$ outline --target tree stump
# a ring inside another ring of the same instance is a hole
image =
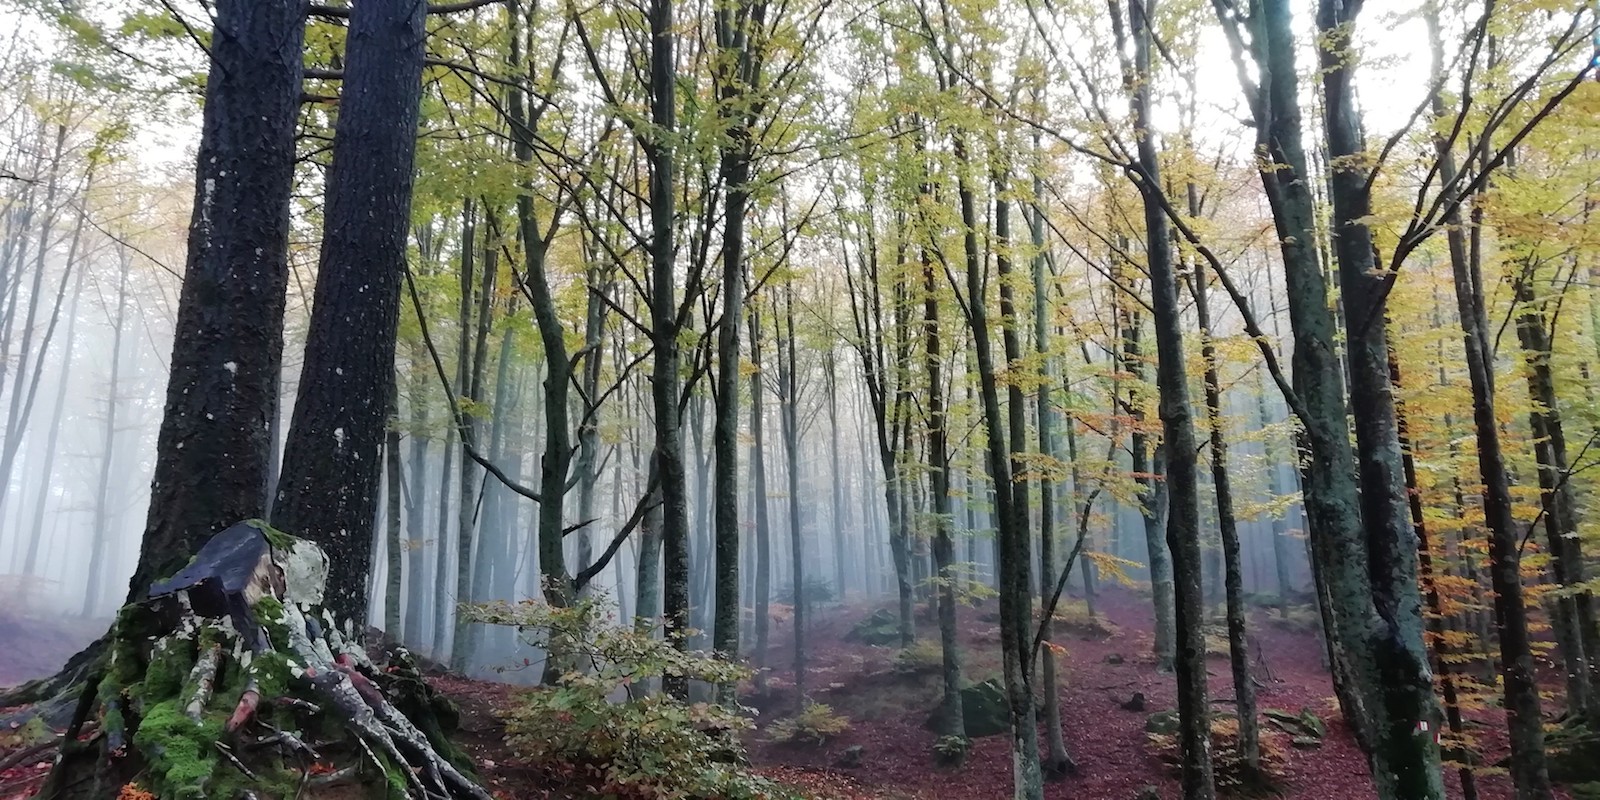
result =
[[[87,680],[62,752],[40,796],[44,798],[212,798],[264,800],[347,796],[364,787],[368,797],[425,800],[491,800],[431,720],[413,720],[396,708],[429,709],[426,684],[405,665],[383,670],[371,662],[347,622],[341,627],[322,606],[329,559],[318,546],[250,520],[217,533],[177,575],[151,585],[148,600],[123,607],[109,636],[109,645]]]

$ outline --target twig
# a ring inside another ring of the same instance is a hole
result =
[[[234,766],[246,777],[253,781],[259,780],[257,776],[236,757],[228,746],[218,741],[213,743],[215,748]]]

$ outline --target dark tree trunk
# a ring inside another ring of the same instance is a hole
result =
[[[1204,276],[1197,269],[1192,286],[1197,320],[1202,336],[1202,355],[1205,371],[1205,399],[1210,428],[1211,471],[1216,499],[1218,525],[1224,559],[1227,624],[1231,670],[1239,729],[1238,748],[1252,780],[1258,777],[1259,761],[1259,721],[1257,717],[1254,680],[1251,672],[1241,558],[1240,538],[1233,506],[1232,491],[1228,469],[1228,458],[1218,361],[1209,317],[1208,290]],[[1191,214],[1197,214],[1196,189],[1192,183],[1189,188]],[[1276,469],[1277,464],[1268,461],[1270,468]]]
[[[651,382],[655,430],[655,458],[662,500],[662,539],[664,562],[664,624],[668,636],[680,650],[686,647],[689,621],[688,502],[681,430],[679,319],[674,278],[674,148],[670,141],[676,129],[676,85],[674,0],[651,0],[648,10],[651,36],[649,94],[653,131],[643,144],[649,161],[651,339],[655,356]],[[682,676],[667,676],[662,687],[672,698],[688,699],[688,682]]]
[[[1544,308],[1534,295],[1531,274],[1522,279],[1518,300],[1522,307],[1516,325],[1533,407],[1528,416],[1534,439],[1546,539],[1553,573],[1558,583],[1573,593],[1558,600],[1565,619],[1553,620],[1568,671],[1568,707],[1592,722],[1600,722],[1600,696],[1596,696],[1600,678],[1600,625],[1596,618],[1593,593],[1586,588],[1586,566],[1578,534],[1577,499],[1569,478],[1569,462],[1564,428],[1550,362],[1553,348]]]
[[[324,548],[331,559],[326,604],[337,620],[361,631],[365,625],[371,541],[387,406],[393,385],[400,286],[404,275],[424,49],[424,5],[410,0],[373,0],[352,9],[345,58],[345,76],[326,194],[325,231],[301,377],[272,515],[277,525]]]
[[[741,108],[741,103],[752,103],[747,95],[759,90],[764,52],[764,21],[767,5],[761,0],[720,5],[713,16],[717,45],[723,56],[718,62],[717,79],[719,106],[729,143],[720,152],[719,174],[726,190],[722,252],[722,322],[717,333],[716,409],[713,430],[714,469],[713,482],[715,570],[713,648],[727,658],[737,657],[739,650],[739,583],[738,446],[740,387],[740,327],[744,319],[745,285],[744,245],[753,152],[751,127],[757,107]],[[731,700],[731,686],[724,693],[724,700]]]
[[[1031,271],[1033,295],[1033,351],[1040,362],[1038,388],[1035,395],[1038,450],[1044,463],[1040,468],[1040,568],[1039,593],[1041,598],[1048,598],[1057,569],[1055,514],[1058,506],[1056,484],[1049,476],[1056,471],[1057,445],[1054,432],[1055,413],[1052,392],[1054,378],[1050,355],[1050,336],[1052,309],[1048,292],[1050,280],[1044,229],[1044,209],[1040,204],[1044,189],[1042,176],[1036,170],[1033,176],[1034,203],[1028,207],[1029,230],[1033,252]],[[1076,771],[1076,765],[1065,747],[1054,650],[1047,646],[1041,650],[1041,690],[1045,706],[1047,755],[1042,765],[1043,775],[1058,778]],[[1093,596],[1086,559],[1082,559],[1086,601],[1093,616]],[[1039,623],[1041,641],[1049,643],[1052,633],[1051,615],[1043,615]],[[1073,492],[1079,491],[1075,454],[1068,453],[1074,471]],[[1041,148],[1040,135],[1035,132],[1032,146],[1037,154]]]
[[[938,617],[942,659],[943,691],[939,717],[941,736],[966,737],[961,690],[961,664],[958,650],[953,543],[951,533],[949,430],[943,395],[943,363],[939,307],[939,280],[929,253],[925,247],[922,254],[925,350],[927,427],[932,509],[934,527],[933,554],[938,577]]]
[[[150,582],[177,571],[210,535],[238,521],[262,516],[265,509],[272,420],[277,412],[286,282],[290,195],[295,159],[295,136],[301,93],[304,4],[282,0],[220,0],[214,6],[216,29],[232,33],[213,40],[195,182],[196,190],[163,419],[159,435],[147,525],[137,567],[129,585],[129,600],[142,598]]]
[[[1013,796],[1019,800],[1037,800],[1043,796],[1028,651],[1032,640],[1032,610],[1029,598],[1029,566],[1025,510],[1016,507],[1006,423],[1002,416],[997,377],[999,371],[993,352],[984,288],[988,283],[978,242],[978,222],[974,194],[965,173],[970,160],[964,139],[958,134],[953,145],[959,164],[958,193],[963,235],[968,322],[972,328],[983,418],[987,436],[987,466],[996,489],[994,504],[996,511],[1000,625],[1004,682],[1008,701],[1013,767]]]
[[[1520,572],[1520,549],[1496,412],[1491,330],[1487,324],[1476,231],[1470,254],[1456,214],[1447,236],[1472,398],[1479,475],[1483,483],[1484,520],[1489,533],[1490,581],[1494,596],[1496,638],[1498,642],[1501,677],[1511,750],[1511,772],[1520,800],[1546,800],[1553,796],[1546,766],[1543,723]],[[1441,180],[1453,181],[1456,173],[1447,151],[1441,150]]]
[[[1130,103],[1134,121],[1139,173],[1139,189],[1142,195],[1157,358],[1156,370],[1159,414],[1163,424],[1163,446],[1166,456],[1165,483],[1168,503],[1166,541],[1172,559],[1175,620],[1175,657],[1184,797],[1188,800],[1206,800],[1216,795],[1212,770],[1204,624],[1205,615],[1198,502],[1198,476],[1194,428],[1183,349],[1183,325],[1168,220],[1160,204],[1162,188],[1156,133],[1151,122],[1152,64],[1152,22],[1155,0],[1127,3],[1129,34],[1134,48]]]
[[[1371,594],[1383,630],[1366,653],[1378,675],[1374,703],[1369,704],[1375,757],[1389,769],[1374,771],[1380,793],[1407,798],[1443,798],[1444,786],[1435,737],[1417,734],[1419,720],[1434,726],[1440,718],[1423,637],[1424,623],[1418,584],[1418,543],[1410,519],[1390,374],[1386,311],[1387,277],[1376,270],[1372,234],[1365,222],[1371,211],[1369,170],[1363,166],[1366,149],[1352,84],[1354,67],[1348,45],[1360,3],[1346,7],[1335,0],[1320,0],[1318,15],[1318,54],[1323,87],[1325,128],[1331,164],[1332,236],[1344,308],[1351,411],[1355,424],[1361,516],[1365,533]]]
[[[798,376],[796,335],[794,324],[793,283],[784,285],[784,306],[782,315],[775,315],[776,341],[778,348],[779,411],[785,451],[788,504],[788,530],[790,541],[790,575],[794,650],[792,662],[797,711],[803,710],[807,702],[805,676],[806,663],[805,632],[807,618],[803,534],[800,508]]]

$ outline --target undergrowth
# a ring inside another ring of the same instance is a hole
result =
[[[835,712],[827,704],[809,703],[798,715],[774,721],[768,730],[768,735],[773,741],[800,744],[825,745],[831,738],[849,730],[850,724],[847,718]]]
[[[1215,786],[1219,792],[1233,796],[1268,796],[1275,793],[1275,787],[1280,783],[1289,760],[1289,743],[1286,735],[1270,726],[1259,726],[1259,760],[1254,771],[1248,766],[1239,747],[1239,719],[1231,715],[1215,715],[1210,722]],[[1182,758],[1179,736],[1175,733],[1148,733],[1147,737],[1154,752],[1164,763],[1176,769],[1181,768]]]
[[[504,716],[508,742],[521,759],[545,771],[550,778],[583,786],[587,796],[639,799],[713,797],[740,800],[795,797],[789,789],[749,771],[738,735],[751,727],[747,709],[736,706],[685,702],[641,690],[653,681],[669,676],[730,686],[751,675],[747,668],[699,654],[681,652],[647,632],[614,623],[597,598],[590,596],[565,609],[534,602],[466,607],[464,611],[472,621],[513,626],[532,646],[561,649],[555,656],[572,667],[555,685],[529,690]]]

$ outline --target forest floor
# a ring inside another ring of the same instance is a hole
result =
[[[792,656],[791,629],[778,622],[771,632],[767,689],[746,700],[761,711],[758,728],[746,738],[752,762],[761,772],[829,800],[931,800],[935,798],[1003,798],[1009,796],[1011,766],[1006,735],[976,739],[965,765],[955,770],[934,767],[931,752],[936,735],[924,725],[940,694],[938,672],[909,676],[894,666],[898,648],[849,642],[847,633],[876,606],[845,604],[819,609],[808,631],[808,682],[813,698],[849,718],[850,728],[820,747],[770,741],[764,728],[794,710],[792,673],[784,666]],[[1132,799],[1148,786],[1168,800],[1179,797],[1176,773],[1151,746],[1144,727],[1149,714],[1174,707],[1172,676],[1155,670],[1148,599],[1131,591],[1111,589],[1099,599],[1100,622],[1059,630],[1061,699],[1067,746],[1078,767],[1077,774],[1046,785],[1046,798]],[[1364,759],[1339,715],[1314,632],[1284,626],[1265,610],[1254,612],[1252,642],[1266,657],[1257,664],[1259,706],[1297,713],[1308,708],[1327,721],[1328,732],[1318,749],[1293,749],[1286,735],[1275,737],[1284,758],[1276,781],[1279,796],[1291,800],[1334,797],[1359,800],[1374,798]],[[533,766],[520,763],[505,743],[497,712],[512,703],[520,687],[439,674],[431,680],[462,707],[459,743],[475,758],[481,775],[495,796],[509,799],[571,797]],[[0,686],[47,674],[100,631],[100,627],[0,613]],[[998,629],[990,607],[961,609],[960,622],[967,682],[998,677]],[[28,798],[49,764],[0,770],[0,800]],[[1495,708],[1476,712],[1476,735],[1487,744],[1489,764],[1503,757],[1503,718]],[[1209,660],[1213,704],[1226,707],[1232,694],[1228,660],[1223,654]],[[1478,780],[1483,800],[1514,797],[1506,777],[1487,773]],[[1122,707],[1135,692],[1143,692],[1149,708],[1135,712]],[[860,766],[835,767],[848,749],[860,747]],[[931,620],[918,620],[921,637],[937,637]],[[1451,797],[1460,797],[1455,774],[1450,772]],[[0,738],[0,764],[7,753]]]
[[[1008,735],[976,739],[965,765],[953,771],[934,767],[931,753],[937,735],[924,726],[942,691],[937,671],[911,680],[894,669],[895,647],[873,647],[846,640],[846,633],[873,608],[847,605],[820,612],[807,633],[809,682],[814,699],[851,718],[851,728],[820,748],[770,742],[757,732],[749,742],[755,764],[850,774],[871,796],[891,800],[1009,797],[1012,776]],[[1168,800],[1180,797],[1177,771],[1160,759],[1144,730],[1152,712],[1176,708],[1173,675],[1157,671],[1152,652],[1152,620],[1148,596],[1114,587],[1103,591],[1097,605],[1102,625],[1059,626],[1054,640],[1065,647],[1057,667],[1067,750],[1078,765],[1077,774],[1045,785],[1045,797],[1131,800],[1148,786]],[[1256,663],[1258,707],[1298,713],[1308,708],[1327,722],[1328,732],[1318,749],[1296,749],[1287,735],[1274,736],[1286,760],[1276,780],[1277,796],[1290,800],[1375,798],[1364,758],[1339,712],[1316,632],[1282,625],[1264,608],[1252,613],[1251,644],[1266,657]],[[985,609],[962,608],[958,617],[966,683],[999,677],[999,634],[992,603]],[[1497,709],[1485,709],[1476,715],[1475,734],[1487,745],[1489,764],[1504,757],[1503,718]],[[1214,709],[1231,706],[1232,682],[1226,650],[1209,657],[1209,687]],[[1515,797],[1508,778],[1490,773],[1477,779],[1482,800]],[[792,657],[791,630],[774,630],[768,664],[786,664]],[[792,695],[764,702],[763,725],[794,712]],[[854,745],[863,747],[863,765],[852,770],[833,767],[842,753]],[[1136,691],[1145,694],[1147,711],[1138,712],[1122,708]],[[919,618],[918,636],[938,638],[935,621]],[[770,682],[781,687],[792,678],[792,670],[776,669]],[[1450,797],[1461,796],[1454,770],[1447,775]],[[1262,725],[1265,737],[1275,733],[1271,725]]]

